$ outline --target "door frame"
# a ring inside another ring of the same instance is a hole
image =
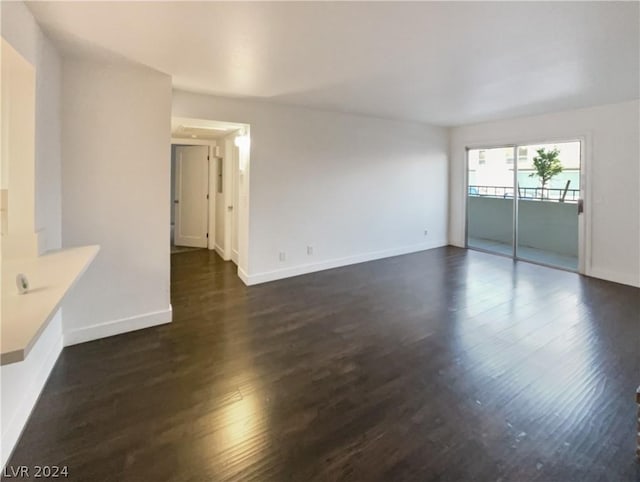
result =
[[[211,250],[215,249],[215,229],[216,225],[215,220],[215,195],[211,195],[212,188],[215,184],[217,177],[217,163],[211,161],[215,158],[217,144],[213,141],[200,139],[184,139],[171,137],[171,147],[176,146],[208,146],[208,170],[209,174],[208,185],[208,191],[209,195],[208,204],[208,233],[207,248]],[[170,179],[170,182],[174,182],[175,180]],[[176,208],[172,204],[172,209]]]
[[[219,140],[223,141],[221,148],[224,167],[223,183],[224,187],[223,203],[224,247],[222,256],[224,260],[231,261],[238,266],[239,264],[239,250],[233,250],[233,232],[235,228],[239,243],[238,219],[240,206],[235,197],[234,192],[240,195],[239,149],[234,142],[240,128],[230,132]]]
[[[253,155],[253,151],[251,139],[253,129],[250,122],[240,119],[241,114],[230,112],[222,118],[227,117],[226,121],[216,120],[218,116],[192,117],[182,117],[172,112],[172,119],[188,122],[204,122],[223,123],[229,126],[237,126],[247,137],[244,141],[242,146],[238,146],[240,151],[239,174],[239,205],[234,208],[238,210],[238,255],[237,274],[246,286],[259,282],[249,275],[251,225],[250,221],[251,209],[251,174]],[[172,136],[172,143],[181,144],[201,144],[210,142],[191,138],[183,139]],[[219,234],[215,232],[215,217],[214,222],[210,222],[209,249],[215,249],[215,238]],[[210,212],[215,213],[221,206],[215,206],[215,197],[210,195]],[[210,174],[215,177],[209,180],[210,186],[215,186],[217,174],[217,169],[210,169]],[[213,154],[217,155],[216,149],[212,149]],[[215,146],[219,145],[216,138]],[[214,167],[218,164],[214,162]]]
[[[516,189],[517,173],[517,147],[538,144],[548,144],[568,142],[580,142],[580,193],[583,200],[583,212],[578,218],[578,268],[576,272],[585,275],[591,275],[591,240],[592,236],[591,227],[592,206],[591,171],[592,136],[590,132],[583,132],[575,135],[540,137],[524,139],[520,138],[490,142],[469,143],[465,145],[464,158],[464,187],[463,191],[464,199],[464,240],[465,248],[486,252],[486,250],[470,247],[468,243],[468,232],[469,212],[468,208],[469,164],[469,151],[478,149],[509,148],[514,148],[514,189]],[[513,259],[570,271],[560,267],[534,261],[522,259],[516,256],[517,244],[517,211],[518,207],[517,198],[514,191],[513,228],[513,251],[512,256],[492,252],[490,253]]]
[[[229,217],[229,246],[230,258],[237,266],[239,262],[239,212],[238,212],[240,201],[240,149],[232,143],[231,148],[231,156],[230,163],[231,167],[230,178],[231,180],[230,185],[231,189],[230,192],[231,204],[233,207]]]

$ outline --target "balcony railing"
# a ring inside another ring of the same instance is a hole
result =
[[[580,196],[580,189],[568,189],[568,183],[566,188],[551,188],[529,187],[518,187],[518,199],[545,201],[552,201],[572,203],[577,203]],[[501,198],[506,199],[514,197],[514,190],[512,187],[498,186],[491,186],[469,185],[467,195],[477,197]]]

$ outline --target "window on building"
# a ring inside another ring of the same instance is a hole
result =
[[[528,151],[526,147],[521,147],[519,148],[518,149],[518,160],[519,162],[523,162],[527,161],[528,157]]]
[[[513,149],[506,149],[505,151],[506,163],[509,164],[513,164],[514,160],[513,155]]]

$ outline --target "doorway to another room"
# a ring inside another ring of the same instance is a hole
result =
[[[210,157],[209,146],[203,145],[192,145],[174,144],[172,148],[172,196],[171,225],[171,250],[172,254],[199,248],[207,248],[208,244],[209,218],[209,163]]]
[[[242,265],[243,257],[241,246],[247,230],[241,228],[248,223],[248,190],[249,126],[241,123],[174,117],[172,121],[171,163],[171,254],[175,255],[196,250],[212,249],[224,261],[232,261],[239,269]]]

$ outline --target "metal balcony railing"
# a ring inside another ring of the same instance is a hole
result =
[[[545,201],[552,201],[572,203],[577,203],[580,196],[580,189],[568,189],[569,182],[565,188],[553,188],[527,187],[518,187],[518,199]],[[514,197],[514,191],[513,187],[495,186],[468,185],[468,196],[480,197],[501,198],[507,199]]]

